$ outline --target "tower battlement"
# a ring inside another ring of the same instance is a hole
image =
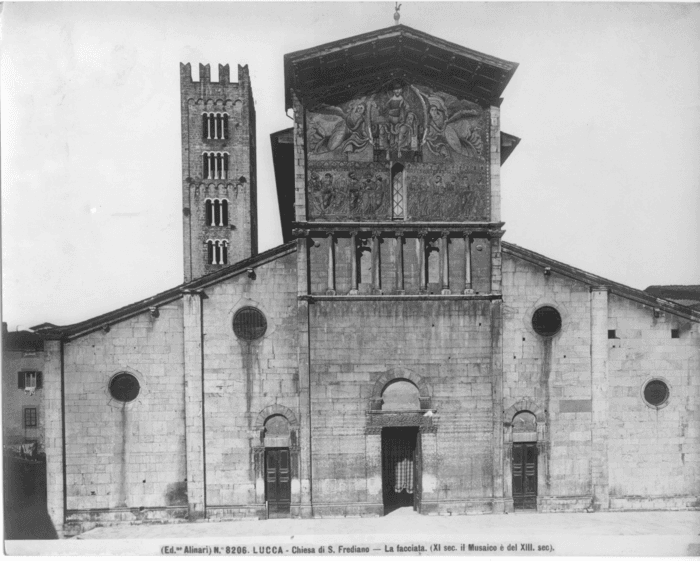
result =
[[[209,64],[199,64],[199,80],[194,80],[192,76],[192,65],[189,63],[180,63],[181,84],[202,84],[239,85],[250,86],[250,78],[248,65],[238,65],[238,82],[231,83],[230,78],[230,68],[229,64],[218,64],[219,72],[219,81],[211,81],[211,68]]]

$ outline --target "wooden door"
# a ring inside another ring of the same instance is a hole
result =
[[[512,483],[514,506],[517,509],[536,509],[537,505],[537,445],[533,442],[513,443],[512,468],[513,485]]]
[[[290,456],[288,447],[278,449],[267,449],[265,454],[266,476],[266,499],[268,503],[268,512],[269,518],[283,518],[289,516],[291,499],[290,466]]]

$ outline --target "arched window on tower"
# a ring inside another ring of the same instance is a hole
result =
[[[228,122],[229,117],[227,113],[202,113],[202,140],[225,140],[229,138],[228,131],[229,127]]]
[[[212,225],[213,223],[213,204],[212,200],[208,199],[205,202],[205,221],[206,225]]]
[[[229,222],[228,211],[228,202],[226,199],[222,199],[224,200],[221,200],[221,219],[222,217],[221,225],[224,226],[228,226]]]
[[[398,162],[391,168],[392,194],[392,215],[394,219],[403,219],[405,212],[405,186],[404,188],[405,179],[404,166]]]
[[[209,264],[213,264],[215,263],[214,258],[215,257],[214,252],[214,243],[211,239],[206,242],[207,252],[207,263]]]
[[[220,152],[204,152],[202,156],[202,177],[205,179],[228,179],[229,161],[229,154]]]
[[[210,155],[207,153],[203,153],[202,158],[202,175],[203,179],[209,179],[210,177],[210,167],[209,163],[210,159]]]
[[[229,226],[228,210],[229,206],[227,199],[206,199],[205,204],[205,224],[208,226]]]
[[[207,251],[207,263],[211,265],[226,265],[228,262],[228,240],[214,240],[210,239],[206,241]]]

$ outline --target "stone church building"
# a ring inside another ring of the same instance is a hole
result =
[[[531,508],[540,512],[646,509],[691,509],[700,507],[700,311],[605,279],[502,240],[500,169],[520,139],[499,130],[501,97],[518,64],[465,48],[401,24],[284,56],[286,108],[293,109],[294,127],[271,135],[284,245],[257,253],[255,108],[248,67],[238,67],[237,82],[231,82],[228,65],[219,67],[219,82],[212,82],[208,66],[200,66],[200,81],[193,81],[189,64],[181,66],[184,283],[150,298],[71,326],[41,325],[46,358],[43,373],[49,514],[65,536],[98,524],[166,519],[379,516],[405,505],[425,515],[495,513]]]

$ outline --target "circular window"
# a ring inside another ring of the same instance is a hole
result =
[[[128,373],[120,373],[113,377],[109,385],[109,390],[112,397],[117,400],[123,402],[129,402],[134,400],[139,395],[140,389],[140,385],[136,377]]]
[[[560,331],[562,324],[562,320],[558,311],[554,308],[550,306],[545,306],[536,310],[532,319],[532,327],[539,335],[546,336],[550,336],[554,335]]]
[[[643,394],[646,401],[652,406],[659,407],[667,402],[669,395],[669,389],[666,383],[660,380],[652,380],[645,386]]]
[[[265,334],[267,327],[267,322],[265,316],[259,309],[252,307],[244,307],[236,312],[233,319],[233,329],[236,336],[247,341],[252,341],[261,337]]]

